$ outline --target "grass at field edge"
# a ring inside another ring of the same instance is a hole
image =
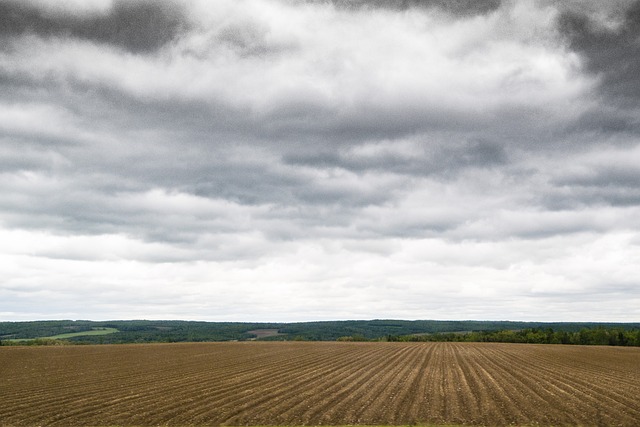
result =
[[[20,342],[34,341],[39,339],[42,340],[52,340],[65,339],[74,337],[89,336],[95,336],[106,335],[119,332],[119,330],[115,328],[103,327],[105,328],[95,328],[91,331],[75,332],[43,337],[30,338],[10,339],[6,339],[6,341],[19,343]]]

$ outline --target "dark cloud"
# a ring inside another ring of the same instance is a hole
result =
[[[470,16],[488,13],[494,11],[500,7],[502,0],[332,0],[330,2],[340,8],[350,9],[375,8],[379,8],[395,10],[405,10],[417,8],[432,9],[436,9],[459,16]],[[327,0],[310,0],[316,3],[323,3]]]
[[[619,165],[615,167],[601,167],[593,168],[584,174],[571,176],[556,180],[557,185],[567,185],[589,187],[629,188],[635,188],[640,189],[640,168],[632,168],[625,165]]]
[[[54,13],[48,13],[27,2],[0,2],[0,37],[5,38],[15,36],[33,34],[44,37],[55,36],[64,37],[69,36],[117,46],[135,53],[155,51],[179,35],[188,25],[183,12],[178,5],[167,1],[155,1],[139,0],[135,1],[117,0],[108,12],[103,14],[77,15]]]
[[[632,134],[640,131],[640,121],[634,111],[627,111],[614,108],[609,108],[605,105],[599,105],[598,109],[594,109],[586,112],[577,120],[566,128],[571,133],[583,133],[596,132],[603,135],[620,134]]]
[[[398,152],[393,149],[394,141],[381,144],[384,148],[377,148],[375,143],[370,145],[374,152],[370,154],[358,154],[358,148],[367,150],[367,144],[351,146],[351,150],[329,150],[324,148],[303,152],[291,152],[283,156],[283,160],[286,164],[307,166],[317,168],[341,168],[358,173],[372,171],[392,173],[404,175],[428,176],[435,175],[455,175],[467,168],[490,168],[506,164],[508,157],[505,145],[478,138],[467,141],[455,141],[461,136],[455,135],[450,135],[451,140],[445,143],[439,142],[430,142],[427,136],[421,137],[417,136],[410,140],[413,154]],[[402,145],[402,140],[397,142]]]
[[[595,166],[591,165],[589,169],[581,173],[561,176],[553,180],[554,190],[546,196],[550,205],[563,205],[567,207],[603,206],[626,207],[640,206],[640,169],[622,165],[612,165]]]
[[[636,107],[640,97],[640,1],[635,1],[627,10],[621,23],[613,28],[608,28],[596,22],[588,15],[573,11],[562,13],[559,19],[559,26],[560,30],[568,40],[572,49],[584,56],[588,70],[602,79],[600,88],[602,92],[616,102]]]

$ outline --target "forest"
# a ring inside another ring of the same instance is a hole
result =
[[[170,320],[159,321],[153,320],[100,321],[76,320],[55,320],[57,321],[0,322],[0,345],[84,344],[107,344],[177,342],[246,341],[250,340],[271,341],[379,341],[424,342],[435,341],[458,342],[496,342],[557,344],[640,346],[640,323],[553,323],[500,321],[370,320],[336,321],[289,323],[206,322]],[[278,334],[260,337],[258,331],[273,330]]]
[[[625,346],[640,346],[640,329],[625,329],[620,327],[610,328],[600,326],[593,328],[583,328],[575,332],[570,332],[563,330],[532,328],[517,330],[483,331],[477,331],[465,333],[440,333],[425,335],[390,336],[385,339],[389,341],[410,342],[489,342],[512,343],[547,344],[596,345]]]

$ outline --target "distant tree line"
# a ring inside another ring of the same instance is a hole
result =
[[[584,328],[575,332],[560,331],[549,328],[530,328],[519,330],[479,331],[460,333],[442,333],[396,336],[387,336],[382,340],[393,342],[489,342],[512,343],[547,344],[590,345],[631,346],[640,346],[640,329],[607,328],[599,327],[595,328]]]
[[[41,345],[49,343],[41,339],[63,334],[90,331],[99,328],[115,328],[118,332],[107,335],[69,337],[64,340],[74,344],[105,344],[171,342],[236,341],[259,339],[263,341],[287,340],[322,341],[430,341],[544,343],[555,344],[640,345],[640,323],[549,323],[496,321],[372,320],[281,323],[205,322],[168,320],[162,321],[138,320],[97,322],[82,320],[59,320],[61,321],[0,322],[0,345]],[[278,329],[279,335],[259,338],[251,332],[258,329]]]
[[[38,338],[36,339],[20,341],[4,340],[0,340],[0,346],[56,346],[69,345],[74,344],[66,340],[55,339],[43,338]]]

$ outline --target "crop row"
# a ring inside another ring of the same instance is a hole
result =
[[[352,424],[373,425],[442,424],[498,425],[522,424],[559,425],[637,425],[640,415],[640,348],[630,348],[464,343],[215,343],[50,347],[0,347],[0,425],[345,425]]]

